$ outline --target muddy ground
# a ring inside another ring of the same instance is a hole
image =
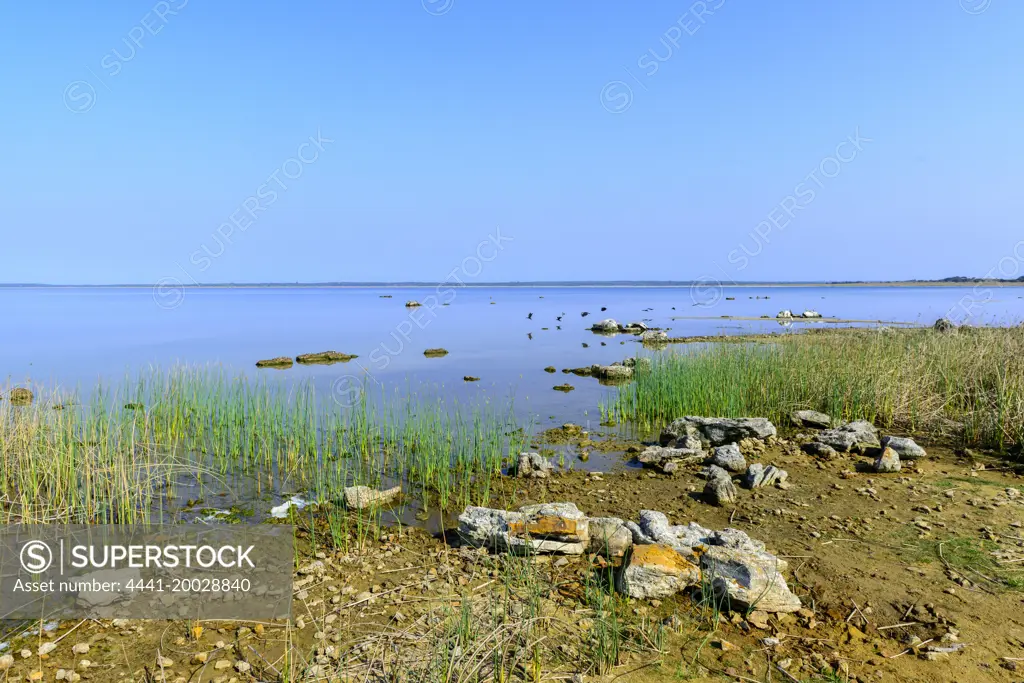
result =
[[[741,491],[736,506],[717,508],[702,501],[698,467],[668,475],[619,466],[604,474],[572,472],[544,480],[502,479],[492,492],[492,507],[512,507],[531,502],[572,501],[589,515],[635,519],[641,509],[661,510],[676,524],[695,521],[709,528],[740,528],[789,561],[788,585],[804,600],[805,611],[763,619],[736,613],[713,613],[697,594],[650,602],[618,599],[619,615],[631,635],[606,667],[595,662],[593,576],[602,572],[600,560],[588,557],[507,558],[459,546],[455,533],[431,534],[419,529],[395,529],[360,552],[307,554],[304,570],[296,574],[292,623],[249,623],[138,621],[70,622],[11,641],[4,680],[217,681],[278,680],[289,667],[295,680],[415,680],[426,674],[449,680],[501,680],[503,667],[528,680],[939,681],[1024,681],[1024,480],[1004,461],[930,445],[929,456],[886,476],[857,470],[871,460],[854,455],[821,462],[786,442],[747,459],[787,469],[789,487]],[[524,654],[531,636],[514,630],[543,620],[542,663]]]

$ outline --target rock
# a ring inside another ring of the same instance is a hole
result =
[[[14,665],[15,660],[13,656],[9,654],[5,654],[0,657],[0,670],[5,671]]]
[[[385,490],[378,490],[365,486],[354,486],[345,488],[344,493],[344,501],[348,509],[364,509],[386,505],[401,495],[401,485]]]
[[[742,472],[746,469],[747,465],[745,458],[741,452],[739,446],[733,443],[715,447],[711,463],[729,472],[737,473]]]
[[[713,465],[709,468],[707,482],[703,492],[704,498],[711,504],[720,506],[729,503],[735,502],[737,495],[737,490],[728,473],[720,467]]]
[[[526,506],[515,512],[478,507],[468,507],[459,517],[459,533],[468,544],[500,551],[572,554],[583,554],[590,542],[588,518],[572,503],[549,503]]]
[[[809,454],[820,458],[824,460],[832,460],[839,456],[837,452],[832,446],[825,443],[814,441],[802,445],[801,448]]]
[[[956,331],[956,326],[949,320],[945,318],[941,318],[936,320],[933,325],[933,329],[938,332],[945,333]]]
[[[279,357],[275,358],[257,361],[256,366],[258,368],[289,368],[293,366],[293,360],[289,357]]]
[[[514,472],[517,477],[524,478],[547,478],[554,470],[554,465],[548,460],[537,453],[531,452],[525,452],[519,454]]]
[[[811,410],[798,410],[791,413],[791,421],[795,426],[819,429],[828,429],[831,425],[831,417],[823,413]]]
[[[90,649],[90,645],[87,643],[76,643],[72,648],[72,653],[76,655],[83,655],[88,653]]]
[[[630,357],[622,361],[622,365],[633,368],[639,367],[645,369],[650,369],[652,366],[652,360],[648,357]]]
[[[881,473],[893,473],[901,471],[900,455],[894,449],[886,447],[875,461],[874,466],[875,471]]]
[[[765,439],[778,434],[775,426],[766,418],[719,418],[688,416],[674,420],[662,433],[661,438],[662,445],[667,445],[666,438],[670,441],[690,433],[686,427],[692,427],[713,446],[737,442],[745,438]]]
[[[841,452],[857,451],[862,452],[869,448],[879,448],[880,444],[877,434],[877,429],[869,422],[861,420],[844,424],[837,428],[823,431],[815,435],[815,440],[828,445]]]
[[[631,532],[634,545],[645,545],[652,544],[656,542],[653,538],[646,534],[640,526],[636,522],[630,521],[626,521],[625,524],[626,528]],[[641,511],[642,516],[644,511]]]
[[[573,391],[575,387],[567,383],[562,384],[554,386],[553,389],[560,392],[567,393]]]
[[[410,300],[405,303],[405,307],[409,308],[420,307],[422,304],[414,300]]]
[[[792,318],[793,314],[790,310],[786,309],[781,311],[777,314],[776,318]]]
[[[334,351],[327,351],[323,352],[307,354],[303,354],[294,359],[301,364],[331,364],[341,362],[347,362],[358,357],[357,355],[347,354]]]
[[[553,366],[548,366],[544,368],[544,371],[548,373],[554,373],[558,370]]]
[[[429,348],[431,349],[426,349],[423,353],[424,356],[428,358],[434,358],[443,357],[449,354],[447,350],[443,348]]]
[[[744,479],[744,485],[751,489],[770,486],[773,484],[783,484],[788,478],[788,472],[772,465],[766,467],[760,463],[754,463],[748,468]]]
[[[15,387],[8,392],[8,399],[12,405],[23,406],[31,404],[34,399],[34,395],[32,391],[23,387]]]
[[[597,322],[589,329],[592,331],[606,333],[617,332],[620,330],[620,326],[618,322],[612,318],[608,318]]]
[[[623,380],[632,378],[633,374],[633,368],[621,364],[603,365],[596,364],[590,367],[590,375],[600,379],[613,380]]]
[[[680,464],[699,462],[706,458],[703,449],[663,447],[659,446],[649,446],[637,456],[638,462],[666,471],[672,465],[671,469],[677,469]]]
[[[625,522],[619,518],[603,517],[589,518],[588,529],[590,537],[589,552],[611,558],[620,558],[625,556],[633,544],[633,532],[627,527]]]
[[[890,436],[886,436],[881,439],[880,444],[881,448],[890,448],[896,452],[901,459],[914,459],[927,456],[927,452],[911,438],[907,437]]]
[[[633,598],[646,599],[668,597],[692,585],[698,584],[701,579],[700,568],[669,546],[659,544],[634,546],[626,566],[620,574],[617,583],[617,590]]]
[[[823,316],[819,312],[812,310],[805,310],[801,315],[801,317],[806,318],[820,318]]]
[[[765,553],[751,553],[743,550],[719,546],[713,546],[701,555],[702,583],[711,585],[716,598],[720,601],[723,609],[756,610],[767,612],[795,612],[801,608],[801,600],[790,591],[780,572],[785,570],[779,560]]]
[[[38,655],[46,655],[56,650],[57,646],[54,642],[43,642],[38,648]]]
[[[640,336],[640,341],[644,344],[660,344],[667,343],[668,339],[668,335],[666,332],[658,330],[646,330]]]
[[[469,375],[467,375],[462,378],[466,382],[476,382],[480,380],[480,378],[478,377],[473,376]]]

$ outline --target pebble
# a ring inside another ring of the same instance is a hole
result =
[[[77,655],[80,655],[88,653],[90,648],[89,644],[85,643],[76,643],[72,648],[72,652]]]

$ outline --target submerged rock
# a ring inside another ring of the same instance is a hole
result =
[[[544,371],[548,373],[554,373],[558,370],[553,366],[548,366],[544,368]]]
[[[32,391],[23,387],[15,387],[8,392],[8,399],[12,405],[23,406],[31,404],[34,399],[34,395]]]
[[[720,467],[713,465],[708,469],[707,481],[703,493],[704,498],[711,504],[719,506],[735,502],[737,497],[737,490],[728,473]]]
[[[331,364],[341,362],[347,362],[358,357],[358,355],[341,353],[336,351],[324,351],[324,352],[305,354],[300,355],[294,360],[301,364]]]
[[[673,421],[661,434],[661,443],[664,445],[685,435],[692,434],[694,430],[713,446],[737,442],[747,438],[765,439],[777,434],[776,427],[766,418],[722,418],[687,416]]]
[[[886,436],[881,439],[880,446],[883,448],[890,448],[896,452],[903,459],[914,459],[928,456],[926,450],[920,446],[911,438],[907,437],[890,436]]]
[[[799,597],[792,593],[781,574],[786,564],[766,553],[753,553],[738,549],[712,546],[700,558],[703,585],[710,585],[722,608],[736,610],[758,610],[768,612],[795,612],[802,607]]]
[[[441,348],[429,348],[431,349],[426,349],[423,353],[424,356],[428,358],[434,358],[441,357],[445,356],[449,354],[448,350]]]
[[[811,410],[798,410],[791,413],[791,420],[794,425],[798,427],[805,427],[817,429],[828,429],[831,425],[831,417],[823,413]]]
[[[747,467],[746,461],[738,445],[734,443],[716,447],[712,456],[711,463],[729,472],[738,473],[743,472]]]
[[[901,471],[901,463],[899,454],[891,448],[886,447],[874,462],[874,468],[876,472],[883,473],[894,473]]]
[[[524,452],[519,454],[514,470],[517,477],[524,478],[547,478],[554,470],[554,465],[548,460],[537,453],[533,452]]]
[[[467,375],[462,378],[466,382],[476,382],[480,380],[480,378],[478,377],[473,376],[469,375]]]
[[[293,359],[289,357],[279,357],[275,358],[257,361],[256,366],[258,368],[289,368],[293,366]]]
[[[554,390],[566,393],[573,391],[575,387],[567,383],[561,385],[557,385],[553,387]]]
[[[589,518],[589,533],[590,537],[589,552],[611,558],[620,558],[625,556],[633,545],[633,534],[622,519],[610,517]]]
[[[344,489],[344,500],[347,508],[359,510],[386,505],[396,499],[401,493],[401,485],[385,490],[378,490],[365,486],[354,486]]]
[[[770,486],[773,484],[780,484],[785,483],[788,478],[788,473],[784,470],[772,465],[766,467],[760,463],[756,463],[749,466],[744,479],[744,485],[751,489]]]
[[[659,544],[634,546],[627,565],[619,575],[616,589],[631,597],[641,599],[664,598],[675,594],[690,586],[698,584],[701,579],[700,568],[669,546]]]

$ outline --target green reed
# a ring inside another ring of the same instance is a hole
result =
[[[884,329],[828,330],[774,337],[766,343],[694,345],[656,356],[650,371],[638,371],[635,383],[623,388],[601,409],[604,419],[629,420],[654,429],[682,415],[733,416],[764,416],[784,425],[793,409],[811,408],[841,419],[867,419],[886,427],[954,439],[966,445],[1001,449],[1024,442],[1024,328],[962,328],[950,334],[927,329]]]
[[[339,502],[343,487],[359,484],[375,486],[402,483],[405,492],[431,498],[445,508],[486,501],[491,477],[499,473],[510,452],[518,452],[528,435],[512,416],[511,407],[463,406],[434,397],[364,390],[355,406],[342,405],[316,391],[311,381],[288,385],[230,375],[218,370],[180,366],[169,371],[151,370],[112,386],[98,386],[82,405],[72,396],[38,396],[32,405],[20,407],[0,401],[0,494],[6,521],[83,521],[117,523],[149,521],[157,499],[172,495],[174,482],[183,477],[221,481],[234,476],[249,476],[261,490],[285,485],[291,490],[312,489],[321,501]]]

